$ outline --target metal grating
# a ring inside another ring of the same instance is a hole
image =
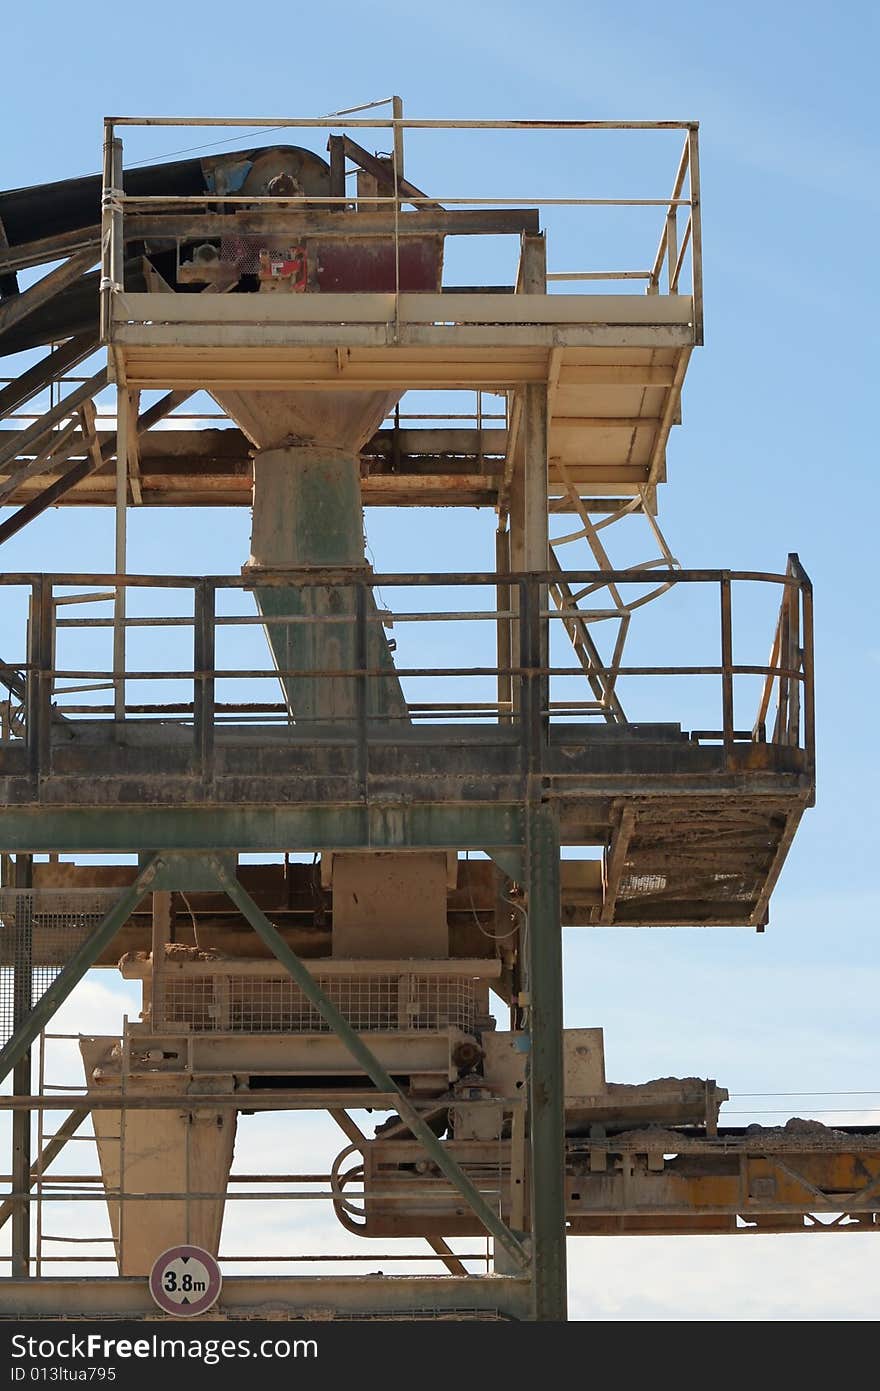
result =
[[[255,1034],[288,1033],[330,1033],[329,1026],[292,979],[285,975],[260,976],[176,971],[166,973],[153,999],[153,1030],[169,1030],[182,1027],[195,1032],[223,1032]],[[412,974],[316,976],[316,983],[358,1032],[436,1031],[452,1026],[473,1033],[478,1011],[476,984],[471,979]]]
[[[16,1027],[27,1015],[75,952],[104,918],[119,896],[119,890],[14,889],[4,887],[0,892],[0,1042],[5,1045]]]

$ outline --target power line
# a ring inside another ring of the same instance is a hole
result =
[[[812,1110],[812,1115],[827,1115],[872,1114],[880,1109],[880,1107],[870,1107],[856,1108],[848,1108],[828,1109],[824,1108]],[[750,1115],[787,1115],[787,1108],[776,1108],[774,1109],[734,1111],[728,1111],[724,1113],[726,1116],[739,1115],[745,1116]]]
[[[880,1096],[880,1089],[858,1091],[843,1091],[833,1090],[799,1091],[764,1093],[730,1093],[731,1098],[770,1097],[828,1096]]]

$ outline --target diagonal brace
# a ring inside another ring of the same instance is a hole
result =
[[[0,1082],[6,1077],[50,1021],[57,1010],[85,974],[109,945],[122,925],[136,908],[149,889],[162,863],[158,855],[149,862],[91,935],[77,950],[60,973],[36,1003],[0,1052]]]
[[[35,1164],[31,1166],[29,1178],[32,1187],[40,1176],[55,1159],[89,1114],[88,1109],[77,1109],[71,1111],[42,1150]],[[19,1200],[9,1198],[0,1205],[0,1229],[10,1219]]]
[[[74,281],[78,279],[94,265],[99,255],[98,247],[92,246],[73,255],[41,279],[17,295],[5,297],[0,307],[0,334],[4,333],[55,297]]]
[[[244,888],[219,860],[213,859],[211,863],[220,884],[269,949],[288,971],[306,997],[340,1039],[356,1061],[380,1091],[396,1095],[399,1115],[450,1183],[461,1193],[483,1225],[520,1267],[527,1269],[529,1262],[528,1253],[520,1241],[485,1200],[457,1163],[452,1158],[366,1044],[322,990],[309,972]]]

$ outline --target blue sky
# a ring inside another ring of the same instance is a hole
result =
[[[218,1],[198,16],[158,0],[147,11],[89,2],[66,6],[35,0],[4,18],[3,118],[9,137],[0,181],[5,188],[97,169],[103,114],[316,115],[398,91],[410,116],[701,120],[706,342],[692,363],[683,400],[684,426],[673,434],[660,521],[685,565],[775,569],[796,548],[815,583],[817,621],[819,800],[803,822],[775,898],[769,932],[569,932],[566,951],[567,1023],[605,1025],[609,1076],[622,1082],[674,1072],[708,1072],[734,1092],[863,1091],[877,1087],[876,711],[880,656],[873,585],[878,509],[875,456],[877,141],[875,105],[878,12],[868,4],[679,4],[507,3],[361,6],[341,0],[328,11],[327,55],[302,19]],[[571,1256],[574,1317],[849,1318],[875,1315],[866,1236],[830,1243],[767,1236],[750,1240],[581,1242]],[[159,515],[132,521],[132,569],[156,565],[150,527],[161,526],[163,569],[235,571],[246,553],[247,517],[237,513],[200,528]],[[385,515],[367,518],[380,564],[405,570],[427,546],[445,555],[448,568],[480,568],[491,556],[492,516],[469,514],[401,526]],[[490,192],[520,194],[542,187],[583,197],[621,191],[642,166],[615,168],[605,147],[572,162],[558,147],[531,169],[528,189],[496,148],[476,143]],[[110,514],[52,513],[6,546],[5,568],[35,568],[45,547],[61,565],[88,547],[98,568],[111,568]],[[805,1114],[880,1103],[876,1096],[742,1100],[742,1109],[781,1106]],[[479,192],[482,178],[425,145],[437,192]],[[138,152],[159,155],[197,141],[155,130],[145,135]],[[568,269],[551,237],[550,265]]]

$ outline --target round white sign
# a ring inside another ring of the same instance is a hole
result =
[[[218,1264],[213,1255],[201,1248],[191,1245],[181,1245],[166,1250],[154,1261],[149,1280],[150,1292],[154,1301],[163,1312],[179,1317],[194,1317],[203,1313],[215,1303],[222,1287],[222,1275]]]

